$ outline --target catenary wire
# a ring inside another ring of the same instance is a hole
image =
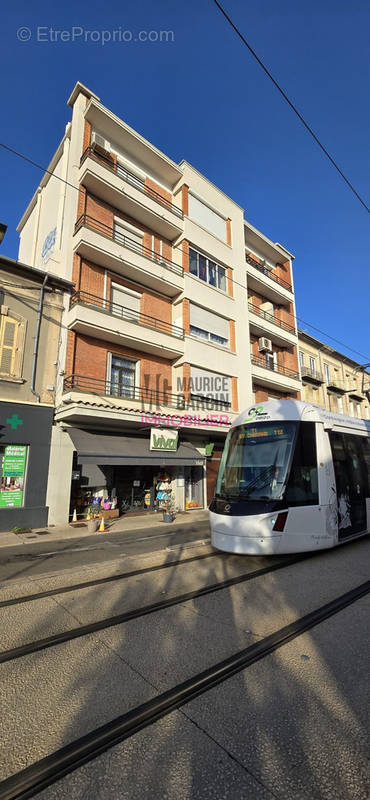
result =
[[[357,198],[368,213],[370,213],[370,209],[359,193],[343,172],[309,125],[274,77],[256,53],[238,28],[229,16],[221,4],[217,0],[213,0],[215,4],[238,36],[274,85],[304,126],[324,154],[329,160],[349,188]]]
[[[45,172],[51,176],[56,178],[70,187],[73,188],[80,193],[82,191],[81,187],[75,186],[49,170],[46,169],[41,165],[10,147],[1,142],[0,141],[0,146],[6,150],[23,159],[32,165]],[[309,327],[325,336],[350,351],[360,356],[368,361],[370,358],[362,353],[348,346],[339,340],[336,339],[320,329],[296,315],[289,314],[293,319],[298,320]],[[234,279],[230,279],[232,283],[239,286],[247,292],[247,287],[240,283]],[[173,246],[173,249],[180,249],[179,246]]]

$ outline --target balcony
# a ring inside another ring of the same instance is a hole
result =
[[[279,304],[289,305],[292,300],[293,290],[291,285],[275,274],[262,263],[257,261],[251,256],[246,254],[245,258],[248,265],[247,275],[248,287],[257,292],[262,294],[266,299]]]
[[[189,414],[195,411],[222,411],[231,409],[231,403],[199,395],[191,395],[188,401],[182,393],[161,392],[155,389],[138,386],[125,387],[110,380],[104,380],[72,374],[64,379],[63,395],[70,392],[79,392],[104,398],[111,398],[118,402],[121,408],[132,401],[139,403],[141,408],[147,411],[161,409],[163,406],[185,412],[189,406]]]
[[[89,146],[81,156],[79,180],[89,191],[109,204],[122,211],[165,238],[172,240],[180,235],[183,229],[183,213],[181,208],[149,186],[139,177],[132,173],[103,151]]]
[[[295,371],[289,368],[272,363],[267,362],[265,358],[261,356],[257,356],[251,355],[252,369],[252,374],[253,378],[258,379],[259,384],[269,387],[275,387],[281,389],[287,389],[295,392],[300,390],[300,381],[299,374]]]
[[[181,265],[161,256],[130,237],[90,216],[82,214],[76,223],[74,233],[74,251],[90,261],[158,291],[172,297],[180,293],[183,289],[183,269]]]
[[[288,342],[291,344],[296,344],[296,336],[295,327],[277,318],[273,315],[263,310],[249,301],[248,308],[250,316],[249,323],[251,332],[259,336],[268,336],[272,338],[276,344],[284,346]]]
[[[301,375],[303,380],[305,381],[307,380],[314,383],[319,384],[323,383],[323,378],[322,374],[318,370],[303,366],[301,366]]]
[[[339,379],[335,377],[328,377],[327,376],[326,381],[327,388],[331,390],[332,391],[337,392],[341,394],[345,394],[347,390],[346,389],[343,382]]]
[[[78,291],[72,295],[67,322],[68,329],[105,341],[127,346],[141,352],[146,352],[170,359],[178,358],[184,354],[184,332],[183,328],[123,306],[93,295],[84,291]]]

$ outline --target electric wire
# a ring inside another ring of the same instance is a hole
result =
[[[239,29],[232,20],[218,0],[213,0],[215,4],[254,58],[274,85],[304,126],[324,154],[329,160],[344,181],[368,213],[370,213],[370,209],[357,190],[345,175],[341,169],[301,114],[282,88],[248,42]]]
[[[67,185],[79,192],[83,192],[83,188],[74,185],[49,170],[45,169],[44,167],[33,160],[1,142],[0,141],[0,146],[6,150],[23,159],[32,165],[45,172],[51,176],[56,178]],[[298,320],[322,335],[335,342],[351,352],[355,353],[368,361],[370,360],[370,356],[367,356],[333,337],[300,317],[289,313],[293,320]],[[231,282],[236,285],[240,286],[243,290],[247,291],[247,287],[231,277]],[[179,245],[173,247],[173,249],[181,249]]]

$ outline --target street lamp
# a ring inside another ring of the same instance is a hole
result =
[[[7,229],[7,225],[3,223],[0,223],[0,244],[1,244],[5,235]]]

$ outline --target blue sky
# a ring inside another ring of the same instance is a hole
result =
[[[280,242],[295,254],[294,273],[298,316],[363,354],[357,360],[370,361],[369,322],[369,216],[333,169],[219,12],[212,0],[159,1],[111,2],[105,6],[69,2],[56,7],[44,2],[26,3],[22,1],[7,8],[0,35],[0,59],[2,82],[1,140],[46,167],[71,116],[66,101],[77,79],[99,94],[102,102],[175,160],[186,159],[246,209],[246,218],[273,240]],[[370,7],[367,0],[289,0],[224,0],[227,11],[369,205],[370,201],[370,127],[368,38],[370,21]],[[9,226],[0,252],[16,259],[18,250],[17,223],[40,179],[41,172],[0,149],[0,219]],[[37,28],[71,31],[73,25],[90,31],[111,30],[131,31],[134,39],[140,31],[173,31],[173,42],[129,42],[93,43],[88,33],[74,42],[37,41]],[[31,41],[18,41],[17,30],[24,27],[30,28]],[[321,339],[327,338],[301,322],[299,326]]]

